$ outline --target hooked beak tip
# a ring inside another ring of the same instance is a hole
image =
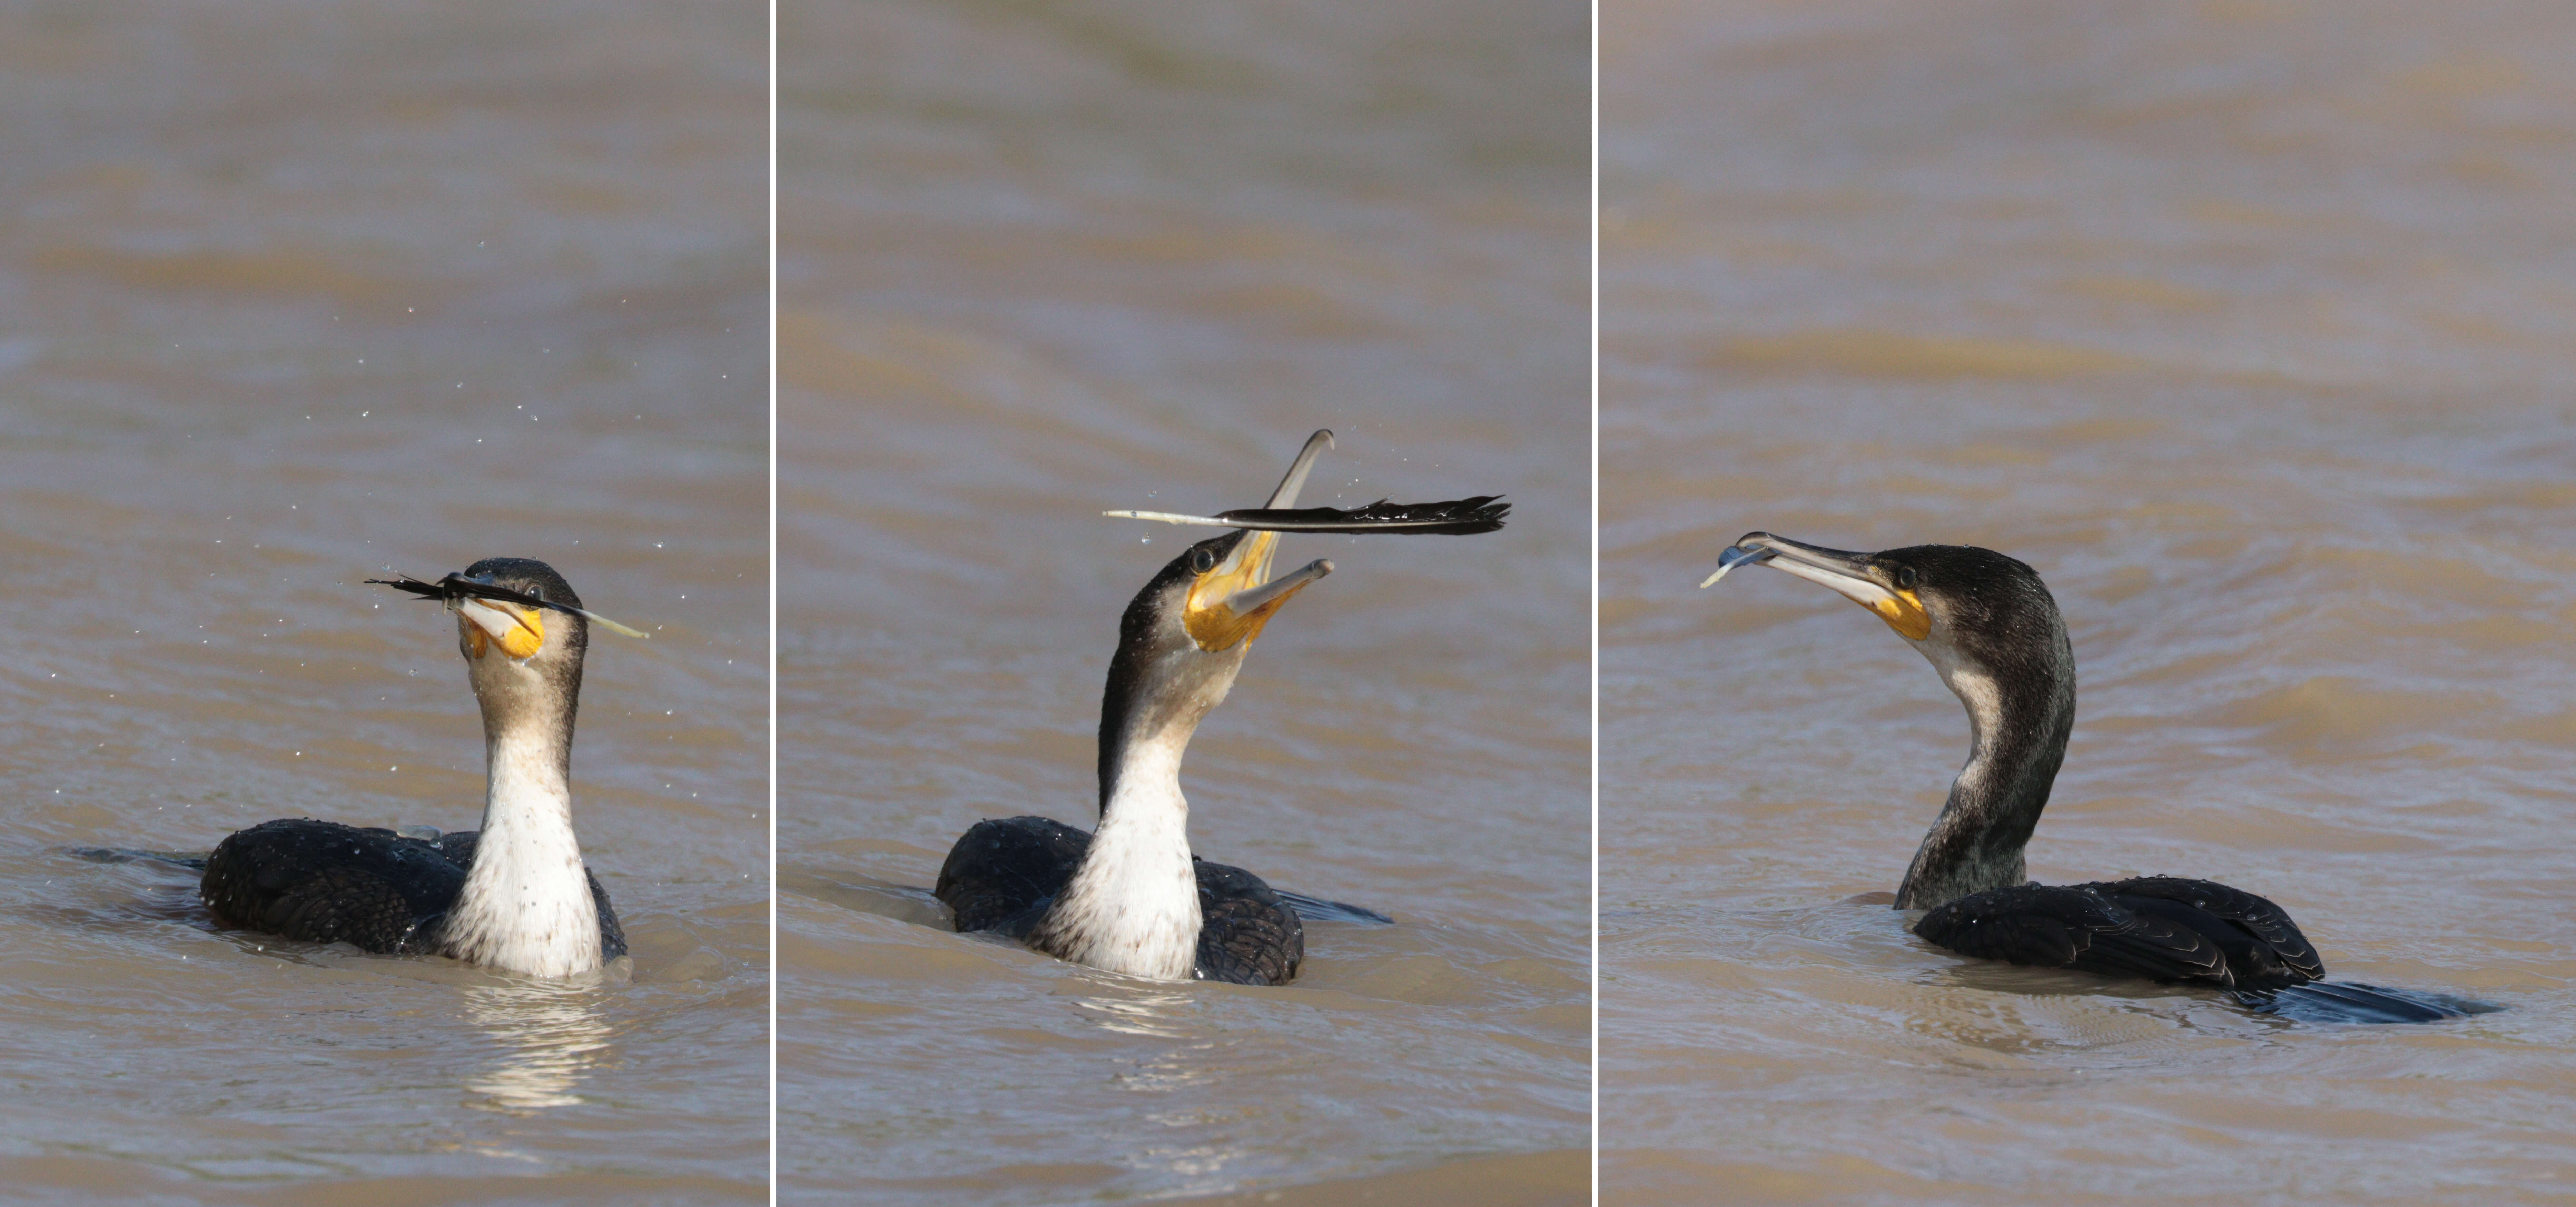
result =
[[[1750,562],[1767,562],[1773,554],[1772,550],[1760,548],[1751,548],[1739,543],[1730,547],[1721,554],[1719,568],[1700,583],[1700,588],[1704,589],[1715,584],[1735,568]]]

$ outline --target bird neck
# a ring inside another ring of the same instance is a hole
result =
[[[1193,973],[1202,921],[1195,870],[1187,836],[1188,805],[1179,785],[1179,765],[1192,725],[1127,745],[1103,807],[1100,823],[1069,884],[1030,936],[1030,944],[1061,958],[1117,972],[1160,980],[1187,980]]]
[[[1930,909],[1969,894],[2026,883],[2024,850],[2046,805],[2070,736],[2075,714],[2075,678],[2071,649],[2061,623],[2055,626],[2046,657],[2021,661],[1960,661],[1951,650],[1924,650],[1946,683],[1965,705],[1972,724],[1972,748],[1939,816],[1921,844],[1897,892],[1897,909]]]
[[[470,871],[445,929],[444,947],[456,958],[537,976],[563,976],[598,968],[603,960],[598,910],[571,821],[570,758],[573,708],[568,698],[555,707],[531,706],[528,700],[497,701],[486,693],[487,801]]]
[[[1132,975],[1171,981],[1191,978],[1202,917],[1187,832],[1188,804],[1178,781],[1182,759],[1200,721],[1225,698],[1243,656],[1243,647],[1212,658],[1186,646],[1158,652],[1146,631],[1131,625],[1112,661],[1103,699],[1099,755],[1100,823],[1070,882],[1028,937],[1032,946],[1061,958]]]

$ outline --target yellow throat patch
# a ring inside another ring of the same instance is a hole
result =
[[[1249,535],[1232,559],[1236,568],[1230,572],[1219,567],[1198,576],[1185,599],[1185,629],[1204,652],[1219,653],[1256,638],[1269,619],[1294,592],[1271,599],[1248,613],[1238,614],[1225,602],[1235,595],[1268,582],[1268,570],[1277,545],[1277,533],[1256,532]]]
[[[534,656],[543,646],[544,632],[542,611],[484,599],[476,604],[509,616],[516,622],[499,641],[503,653],[512,658],[522,660]],[[482,626],[469,619],[461,621],[466,629],[470,657],[483,657],[493,640]]]
[[[1910,589],[1896,592],[1893,597],[1867,605],[1901,636],[1913,641],[1920,641],[1927,638],[1931,625],[1928,614],[1915,591]]]

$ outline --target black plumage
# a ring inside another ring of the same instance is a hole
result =
[[[2068,886],[2023,885],[1971,894],[1932,909],[1914,927],[1918,937],[1962,954],[2016,963],[2171,981],[2201,982],[2223,989],[2272,990],[2319,979],[2324,970],[2312,946],[2282,909],[2267,899],[2207,881],[2158,877]]]
[[[1230,681],[1248,649],[1249,639],[1214,652],[1201,649],[1187,632],[1183,614],[1194,585],[1229,572],[1245,557],[1263,557],[1251,542],[1275,540],[1239,530],[1196,543],[1162,567],[1122,612],[1119,641],[1104,686],[1096,770],[1104,818],[1117,797],[1135,742],[1163,735],[1178,714],[1190,714],[1177,726],[1185,733],[1223,691],[1208,695],[1211,683]],[[1040,924],[1058,907],[1093,842],[1092,834],[1046,817],[1026,816],[978,821],[952,846],[933,893],[952,910],[958,932],[993,931],[1050,950]],[[1303,927],[1295,907],[1254,874],[1192,855],[1201,919],[1191,974],[1193,978],[1269,986],[1294,978],[1303,960]],[[1350,907],[1334,907],[1336,919],[1384,917]]]
[[[952,909],[959,932],[992,931],[1016,939],[1026,937],[1071,879],[1091,841],[1090,833],[1045,817],[1023,816],[979,821],[952,848],[940,872],[933,894]],[[1195,979],[1255,985],[1280,984],[1294,978],[1303,959],[1303,928],[1297,909],[1256,875],[1242,869],[1192,857],[1203,921],[1197,944]]]
[[[344,942],[379,953],[434,953],[549,976],[584,970],[625,953],[625,940],[604,888],[581,861],[570,827],[570,756],[590,620],[572,586],[543,561],[491,557],[433,584],[409,578],[383,584],[446,604],[457,616],[457,639],[482,715],[487,755],[486,829],[570,860],[517,863],[509,883],[469,884],[480,836],[472,831],[427,838],[310,819],[274,820],[228,836],[206,859],[199,895],[219,923],[307,942]],[[501,622],[512,635],[537,634],[537,644],[513,654],[494,632],[492,603],[559,614],[542,627],[525,618]],[[594,960],[583,926],[566,932],[548,921],[577,919],[584,886],[597,913],[601,942]],[[492,753],[506,739],[520,752],[504,763]]]
[[[1973,750],[1896,891],[1896,906],[1928,910],[1912,930],[1925,941],[1964,955],[2018,964],[2215,987],[2254,1008],[2341,1021],[2424,1021],[2462,1015],[2465,1007],[2367,986],[2318,984],[2326,973],[2314,947],[2282,908],[2264,897],[2213,882],[2161,876],[2061,887],[2026,882],[2023,855],[2060,770],[2075,718],[2075,663],[2061,612],[2034,569],[2014,558],[1975,547],[1925,545],[1865,554],[1826,549],[1757,532],[1740,538],[1721,567],[1765,563],[1827,586],[1879,614],[1929,660],[1969,711]]]
[[[1510,507],[1491,495],[1424,505],[1377,502],[1358,509],[1295,508],[1297,495],[1332,434],[1314,432],[1263,507],[1222,513],[1232,532],[1194,544],[1163,566],[1125,608],[1102,696],[1097,761],[1101,828],[1090,833],[1035,815],[980,821],[958,840],[944,862],[933,894],[952,910],[956,930],[1001,932],[1051,955],[1141,977],[1277,984],[1295,977],[1303,958],[1303,919],[1389,922],[1374,911],[1282,893],[1248,871],[1206,861],[1189,852],[1179,772],[1184,750],[1203,717],[1226,698],[1254,638],[1288,599],[1333,570],[1323,559],[1273,579],[1268,571],[1281,531],[1481,534],[1501,527]],[[1162,513],[1111,513],[1186,522],[1205,520]],[[1188,931],[1194,889],[1198,930]]]
[[[1048,818],[1023,816],[978,821],[954,844],[938,875],[933,895],[952,910],[954,928],[961,933],[991,931],[1021,939],[1064,888],[1090,844],[1091,834]]]
[[[2170,877],[2147,877],[2115,882],[2059,886],[2028,884],[1973,893],[1930,910],[1913,928],[1919,938],[1960,954],[2017,964],[2215,988],[2253,1010],[2331,1022],[2426,1022],[2462,1016],[2487,1008],[2453,999],[2350,982],[2326,984],[2321,958],[2286,912],[2266,898],[2214,882]]]
[[[365,828],[311,819],[280,819],[230,834],[206,860],[200,896],[219,923],[314,943],[346,942],[373,953],[424,954],[438,952],[442,927],[471,870],[478,834],[454,831],[428,841],[381,828]],[[625,954],[627,945],[605,889],[593,874],[588,883],[599,913],[604,960]]]

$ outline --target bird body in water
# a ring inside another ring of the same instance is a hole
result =
[[[426,837],[310,819],[274,820],[228,836],[206,861],[200,896],[219,922],[308,942],[347,942],[373,952],[438,954],[527,976],[560,977],[591,971],[626,952],[625,940],[605,890],[586,869],[571,821],[570,754],[590,616],[566,581],[543,561],[484,559],[442,584],[390,583],[441,600],[456,614],[459,645],[483,716],[487,757],[487,796],[481,830]]]
[[[2063,616],[2036,572],[2017,559],[1976,547],[1925,545],[1867,554],[1825,549],[1756,531],[1734,543],[1703,587],[1743,564],[1767,565],[1826,586],[1875,613],[1928,660],[1969,712],[1972,750],[1897,890],[1896,908],[1927,911],[1913,928],[1916,936],[1960,954],[2021,964],[2213,986],[2262,1011],[2295,1004],[2306,1014],[2349,1021],[2423,1021],[2460,1015],[2460,1008],[2369,986],[2321,983],[2325,971],[2315,949],[2284,910],[2267,898],[2213,882],[2160,876],[2066,886],[2028,883],[2023,856],[2059,771],[2075,720],[2075,665]]]
[[[1187,838],[1188,804],[1178,779],[1186,746],[1204,717],[1225,699],[1253,642],[1288,599],[1334,570],[1320,559],[1274,579],[1268,576],[1279,533],[1240,529],[1194,544],[1160,569],[1127,606],[1104,692],[1098,745],[1099,825],[1093,833],[1035,816],[985,820],[970,828],[945,859],[934,892],[953,911],[958,932],[996,931],[1064,960],[1154,980],[1201,979],[1260,985],[1285,983],[1296,975],[1303,957],[1303,918],[1387,921],[1381,914],[1275,890],[1251,872],[1195,858]],[[1409,507],[1374,504],[1357,512],[1289,511],[1329,432],[1312,436],[1264,511],[1227,512],[1222,523],[1266,524],[1304,532],[1417,531],[1478,532],[1500,527],[1504,507],[1487,498]],[[1218,521],[1140,513],[1181,523]]]

